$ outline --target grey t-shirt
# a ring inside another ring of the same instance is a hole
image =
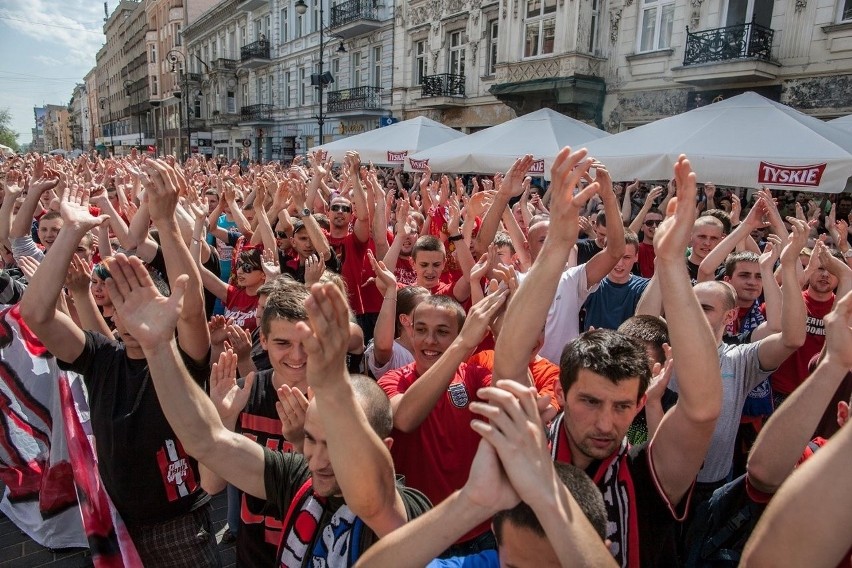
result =
[[[696,478],[699,483],[710,483],[724,479],[731,470],[735,443],[744,404],[748,393],[752,390],[775,370],[761,370],[758,358],[758,348],[761,342],[754,343],[738,345],[721,344],[718,349],[720,359],[723,393],[722,407],[704,463]],[[677,377],[673,376],[669,388],[678,393]]]

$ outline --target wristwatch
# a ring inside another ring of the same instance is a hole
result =
[[[304,208],[303,208],[300,214],[300,217],[305,217],[310,216],[312,215],[312,211],[308,208],[306,207]]]

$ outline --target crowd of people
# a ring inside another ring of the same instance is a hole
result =
[[[236,540],[237,566],[466,566],[850,566],[852,542],[846,521],[852,521],[852,429],[846,427],[852,393],[852,196],[716,188],[681,155],[668,183],[613,182],[605,166],[581,149],[560,151],[545,182],[527,177],[533,156],[519,157],[507,172],[484,176],[404,172],[363,163],[354,150],[337,159],[317,151],[288,163],[239,165],[193,155],[183,163],[136,153],[124,157],[16,155],[0,163],[0,302],[64,370],[79,374],[85,384],[99,476],[144,566],[220,566],[208,495],[229,491],[228,537]]]

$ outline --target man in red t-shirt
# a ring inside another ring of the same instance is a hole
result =
[[[469,410],[469,403],[478,400],[477,390],[491,384],[491,372],[486,368],[464,362],[481,341],[491,321],[505,302],[509,291],[503,289],[485,298],[474,306],[467,318],[461,305],[451,297],[443,295],[428,296],[416,307],[412,315],[412,343],[415,362],[385,374],[378,382],[391,401],[394,425],[392,454],[396,471],[405,476],[407,485],[423,492],[436,505],[465,484],[479,441],[479,435],[468,427],[476,415]],[[474,547],[494,548],[497,543],[487,541],[488,524],[484,523],[461,538],[460,542]],[[476,539],[486,534],[484,542]]]
[[[470,297],[470,269],[473,265],[473,259],[468,247],[462,241],[462,246],[456,247],[456,252],[459,257],[459,265],[464,269],[460,277],[444,280],[443,276],[447,257],[446,250],[442,242],[436,236],[425,235],[418,238],[412,250],[412,258],[417,279],[416,284],[429,290],[434,295],[444,295],[452,297],[461,302],[466,302]],[[451,239],[456,237],[451,235]]]
[[[841,295],[852,288],[852,270],[839,258],[827,252],[821,255],[819,268],[809,277],[807,289],[802,292],[807,310],[806,335],[805,344],[789,357],[772,376],[772,386],[776,401],[776,408],[808,377],[808,364],[812,358],[820,352],[825,342],[825,329],[824,318],[831,310],[835,300],[835,288]],[[824,245],[818,244],[812,254],[819,254]]]

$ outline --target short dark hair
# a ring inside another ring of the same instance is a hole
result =
[[[760,258],[758,254],[752,251],[740,251],[729,254],[725,262],[725,274],[728,278],[732,277],[736,269],[738,263],[743,262],[759,263]]]
[[[644,395],[650,381],[651,373],[646,354],[642,346],[634,339],[617,331],[605,329],[598,329],[586,332],[566,345],[560,359],[560,383],[566,396],[572,384],[576,383],[580,369],[586,369],[604,377],[616,384],[623,380],[639,378],[637,401]]]
[[[606,538],[607,515],[602,495],[599,489],[584,471],[570,464],[555,462],[554,466],[561,481],[567,488],[578,505],[602,540]],[[493,518],[493,528],[498,545],[502,540],[504,522],[509,521],[514,526],[528,529],[538,536],[545,537],[545,532],[531,507],[522,501],[513,508],[498,512]]]
[[[259,248],[252,248],[248,249],[244,249],[240,251],[239,258],[239,263],[247,263],[252,265],[258,268],[262,268],[261,256],[261,252]]]
[[[638,251],[639,244],[639,240],[638,235],[629,229],[625,229],[624,231],[625,245],[633,245],[635,250]]]
[[[356,397],[364,411],[368,422],[377,435],[383,439],[389,437],[393,428],[393,422],[390,402],[385,392],[378,385],[376,381],[369,377],[361,374],[352,374],[351,379],[352,387]]]
[[[57,218],[61,220],[61,216],[60,212],[51,210],[46,213],[39,218],[38,224],[40,225],[42,221],[49,221]]]
[[[607,225],[606,215],[605,212],[601,211],[596,217],[595,222],[596,226],[599,226],[606,227]]]
[[[434,252],[441,252],[442,254],[446,254],[446,249],[443,243],[436,237],[432,235],[422,235],[416,241],[411,252],[411,257],[416,260],[417,253],[421,251]]]
[[[431,295],[430,291],[424,287],[416,286],[406,286],[397,290],[396,314],[395,327],[395,335],[399,336],[402,331],[401,325],[399,319],[402,314],[410,315],[419,303],[426,297]]]
[[[498,248],[503,247],[507,247],[511,250],[512,254],[516,254],[516,250],[513,242],[510,236],[507,232],[503,231],[498,231],[495,235],[493,240],[493,244]]]
[[[466,317],[466,313],[463,307],[455,298],[444,295],[433,295],[431,294],[423,299],[415,308],[413,313],[421,306],[427,305],[439,308],[446,309],[450,311],[455,312],[458,325],[458,331],[460,332]]]
[[[664,343],[669,343],[669,336],[666,322],[661,317],[650,315],[636,315],[627,319],[618,327],[617,331],[625,335],[652,347],[655,354],[655,362],[664,363],[666,358],[663,346]]]
[[[285,290],[291,285],[303,286],[303,284],[298,282],[288,274],[284,274],[272,279],[267,280],[264,284],[259,287],[256,292],[257,296],[269,296],[276,292]]]
[[[731,231],[732,227],[731,219],[729,214],[723,210],[719,209],[709,209],[702,212],[700,216],[708,216],[713,217],[717,219],[722,223],[724,235],[728,235]]]
[[[261,331],[264,336],[269,336],[272,320],[279,319],[295,322],[308,320],[308,315],[305,306],[309,293],[305,285],[294,281],[292,284],[283,289],[273,291],[268,297],[261,319]]]

